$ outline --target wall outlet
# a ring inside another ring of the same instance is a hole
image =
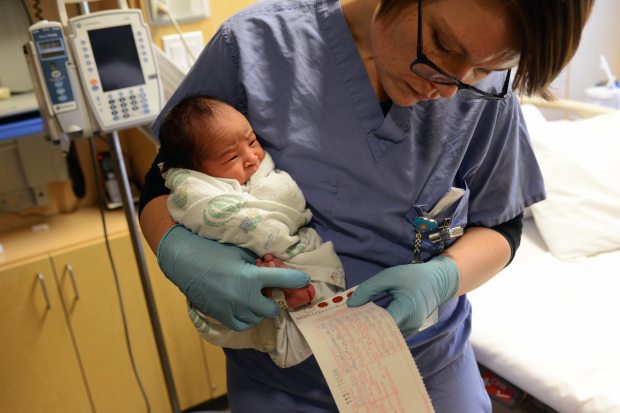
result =
[[[194,62],[193,58],[188,54],[185,47],[182,43],[179,34],[171,34],[162,37],[163,46],[165,54],[182,70],[186,73]],[[204,47],[203,33],[199,31],[195,31],[193,32],[183,33],[183,37],[187,43],[194,56],[198,57]]]
[[[170,11],[170,13],[178,23],[195,21],[205,19],[210,17],[210,7],[209,0],[148,0],[147,4],[150,20],[152,24],[160,25],[172,23],[168,15],[158,9],[159,3],[162,3],[167,6]]]

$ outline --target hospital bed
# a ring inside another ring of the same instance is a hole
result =
[[[620,112],[598,106],[562,100],[551,103],[529,100],[523,102],[524,113],[535,151],[545,178],[548,195],[548,200],[527,209],[521,246],[512,263],[488,283],[468,295],[473,307],[472,343],[478,362],[499,377],[556,411],[571,413],[620,412],[620,307],[617,303],[620,292],[620,146]],[[574,120],[549,121],[559,113]],[[509,392],[500,389],[495,396],[498,401]]]

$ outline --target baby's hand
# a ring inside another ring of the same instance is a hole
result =
[[[286,264],[285,266],[283,262],[283,261],[275,257],[271,254],[266,254],[262,259],[258,258],[256,260],[256,266],[263,267],[283,268],[287,268]]]
[[[315,295],[315,289],[311,282],[307,286],[300,288],[296,289],[288,288],[283,288],[279,289],[284,293],[286,303],[289,308],[294,309],[311,304],[312,301]]]
[[[286,303],[289,308],[293,309],[310,304],[315,296],[315,288],[311,283],[306,286],[298,289],[284,288],[279,288],[284,294]],[[262,259],[258,258],[256,260],[256,265],[263,267],[287,268],[283,261],[275,257],[271,254],[266,254]],[[262,294],[272,299],[272,288],[262,288]]]

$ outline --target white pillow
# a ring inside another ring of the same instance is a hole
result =
[[[545,121],[538,109],[524,104],[523,111],[535,152],[543,173],[547,194],[547,199],[532,206],[531,210],[537,226],[551,253],[561,259],[572,260],[607,251],[620,249],[620,111],[591,118],[577,120]]]

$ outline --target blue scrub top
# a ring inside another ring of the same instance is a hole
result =
[[[325,241],[331,240],[344,265],[348,288],[356,285],[385,268],[411,262],[413,255],[414,217],[430,210],[452,186],[466,189],[463,198],[443,215],[457,225],[490,227],[512,219],[532,203],[545,199],[543,181],[533,153],[517,99],[512,95],[504,101],[469,100],[458,95],[454,99],[422,102],[410,107],[392,106],[387,116],[383,114],[337,0],[288,0],[275,3],[258,3],[242,11],[224,23],[204,50],[164,111],[185,97],[200,94],[215,96],[230,103],[246,115],[265,148],[272,155],[277,167],[288,172],[302,189],[313,215],[312,225]],[[435,326],[407,339],[423,376],[431,375],[459,357],[469,335],[469,304],[465,296],[451,300],[440,309],[440,320]],[[244,369],[252,377],[264,383],[268,371],[272,383],[281,383],[287,388],[325,387],[313,361],[288,369],[274,369],[269,357],[256,351],[226,351],[230,362]],[[496,73],[484,80],[480,87],[501,86],[505,73]],[[424,240],[422,258],[428,259],[439,253],[439,247]]]

